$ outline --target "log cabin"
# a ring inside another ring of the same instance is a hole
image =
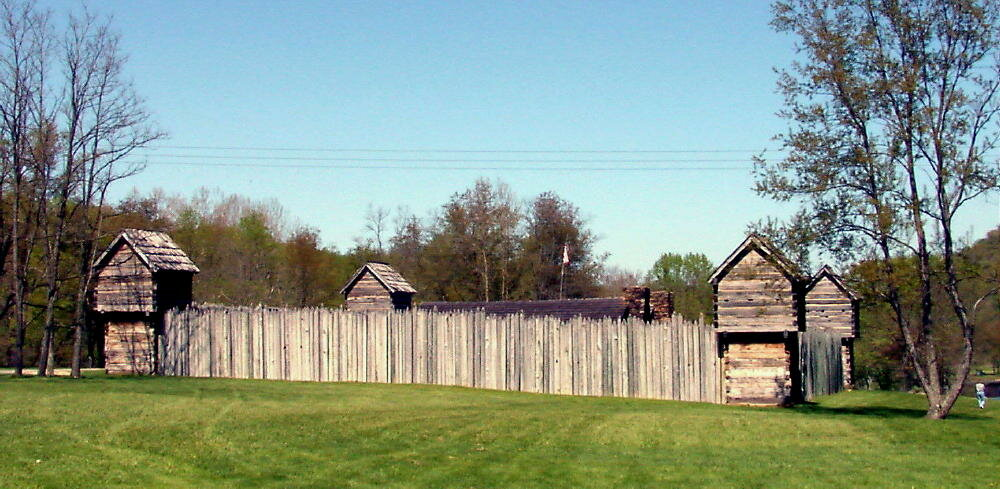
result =
[[[714,295],[714,324],[717,332],[723,365],[725,403],[764,405],[787,405],[801,398],[801,383],[798,354],[798,332],[803,331],[804,321],[801,304],[804,281],[798,268],[765,238],[752,233],[720,264],[710,277]]]
[[[104,326],[105,334],[104,350],[106,371],[110,374],[152,374],[157,372],[156,360],[157,338],[162,332],[162,313],[174,307],[185,307],[192,302],[192,278],[200,270],[166,233],[125,228],[111,243],[94,264],[95,276],[90,298],[92,310]]]
[[[345,298],[345,309],[353,311],[385,311],[410,309],[413,296],[417,291],[399,273],[388,264],[383,262],[368,262],[359,268],[340,291]]]
[[[841,353],[844,388],[848,389],[852,388],[854,362],[853,357],[855,340],[859,334],[859,299],[856,293],[845,284],[842,279],[831,267],[824,265],[813,277],[805,289],[805,320],[807,329],[822,328],[834,331],[841,336]]]

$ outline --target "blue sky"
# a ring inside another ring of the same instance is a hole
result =
[[[750,155],[778,146],[770,139],[785,126],[775,115],[782,101],[774,92],[774,67],[787,65],[794,55],[793,39],[770,30],[767,2],[268,2],[103,0],[91,9],[113,16],[130,59],[128,70],[168,138],[137,155],[149,161],[145,171],[114,188],[114,197],[161,188],[169,194],[191,194],[198,186],[282,203],[290,217],[320,230],[324,243],[346,250],[363,231],[366,205],[405,206],[423,216],[481,177],[502,179],[523,199],[551,190],[579,206],[599,238],[597,250],[610,253],[608,263],[645,271],[662,252],[703,252],[717,262],[741,241],[748,223],[770,215],[782,217],[790,210],[753,194]],[[666,153],[388,153],[328,151],[338,149],[566,150],[660,150]],[[995,194],[961,216],[962,230],[978,237],[1000,221],[1000,211]],[[334,168],[330,166],[412,166],[500,168],[473,170]],[[673,168],[654,171],[580,171],[580,167]],[[76,1],[46,0],[43,4],[59,12],[80,6]],[[258,149],[194,149],[190,147],[267,148],[314,148],[326,151],[278,151]],[[272,166],[208,166],[235,162]],[[450,160],[426,162],[375,161],[401,159]],[[560,171],[528,171],[516,169],[539,166]],[[294,164],[327,168],[274,168]]]

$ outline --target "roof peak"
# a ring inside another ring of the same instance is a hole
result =
[[[348,293],[362,276],[366,270],[370,272],[377,281],[384,287],[392,293],[398,292],[415,294],[417,291],[405,278],[388,263],[375,261],[368,261],[360,267],[351,277],[340,291],[342,295]]]
[[[767,238],[752,231],[742,242],[710,275],[709,282],[715,283],[741,258],[751,250],[758,250],[764,258],[773,263],[789,279],[797,282],[802,280],[801,272],[796,264],[791,261]]]
[[[200,270],[172,239],[169,235],[163,232],[124,227],[95,262],[95,268],[100,267],[111,257],[113,251],[123,242],[129,246],[139,258],[152,272],[167,271],[173,271],[193,273],[199,273]]]
[[[825,277],[831,281],[838,288],[852,299],[857,300],[859,295],[845,283],[842,276],[837,273],[831,266],[824,264],[811,278],[805,289],[806,293],[810,291]]]

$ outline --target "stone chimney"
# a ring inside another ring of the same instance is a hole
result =
[[[673,295],[671,291],[652,291],[650,294],[649,305],[652,321],[668,320],[672,317],[674,310]]]
[[[643,319],[647,322],[671,319],[673,312],[673,296],[671,292],[665,291],[651,291],[648,287],[634,286],[623,288],[623,297],[626,302],[629,309],[629,316]]]
[[[648,321],[649,315],[649,307],[650,289],[646,287],[636,286],[631,286],[623,288],[623,297],[628,307],[630,317],[636,317]]]

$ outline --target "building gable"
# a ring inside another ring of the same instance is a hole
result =
[[[99,269],[105,266],[112,253],[126,243],[133,251],[152,272],[168,271],[194,273],[200,273],[199,269],[193,262],[166,233],[135,229],[123,229],[121,233],[116,237],[101,256],[95,262],[95,268]]]
[[[103,258],[101,267],[96,270],[92,297],[95,312],[153,312],[155,308],[155,284],[152,271],[136,250],[126,242],[120,241]]]
[[[358,269],[342,288],[340,294],[347,296],[362,278],[368,275],[379,283],[384,289],[390,293],[402,293],[415,294],[417,291],[394,269],[390,265],[380,262],[368,262]]]
[[[713,272],[708,280],[712,283],[716,283],[728,274],[732,268],[742,261],[753,251],[773,265],[775,269],[792,282],[801,282],[801,274],[797,266],[789,260],[775,247],[767,239],[755,234],[750,234]]]
[[[762,238],[751,234],[714,272],[711,279],[716,296],[715,307],[715,323],[719,332],[791,332],[800,330],[800,318],[798,305],[800,286],[796,267],[788,262],[781,254]]]
[[[805,307],[806,325],[807,329],[822,328],[835,331],[845,338],[852,338],[857,336],[858,330],[858,322],[857,311],[858,301],[857,296],[830,267],[824,266],[814,277],[807,286],[805,294]]]

